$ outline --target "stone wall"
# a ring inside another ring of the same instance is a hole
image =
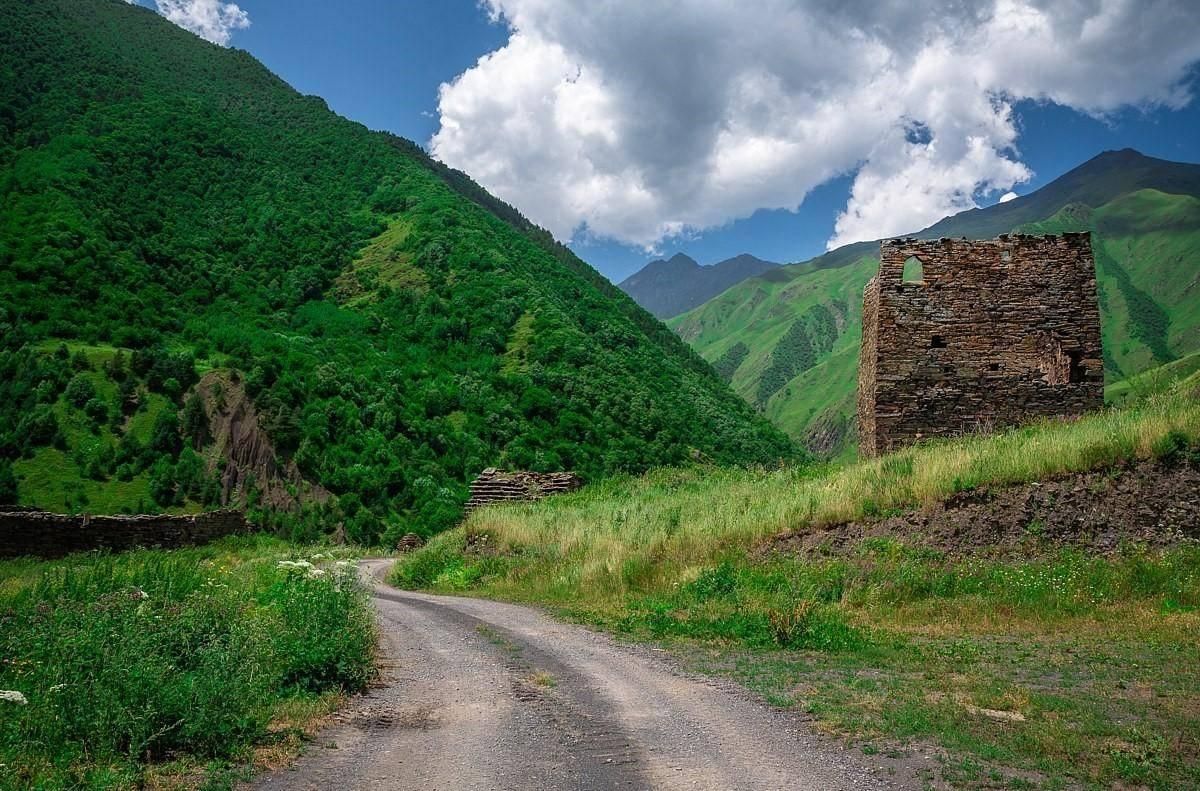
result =
[[[861,448],[866,455],[877,455],[913,441],[1011,425],[1046,416],[1073,416],[1103,405],[1103,365],[1095,272],[1089,233],[1041,237],[1013,235],[985,241],[897,239],[881,242],[880,271],[865,289],[858,401]],[[914,282],[905,282],[905,264],[911,257],[921,262],[922,278]]]
[[[532,501],[551,495],[579,489],[583,481],[572,472],[541,473],[520,471],[512,472],[500,471],[494,468],[487,468],[471,484],[470,497],[465,506],[466,513],[489,503],[509,501]]]
[[[250,528],[241,510],[225,510],[186,516],[162,515],[111,516],[65,515],[36,511],[5,508],[0,514],[0,557],[32,556],[59,557],[75,552],[103,549],[122,550],[138,547],[154,547],[171,548],[200,544],[228,535],[248,532]]]

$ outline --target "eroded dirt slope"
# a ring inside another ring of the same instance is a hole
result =
[[[965,491],[930,507],[880,519],[848,523],[777,536],[763,550],[803,554],[836,554],[857,546],[866,537],[892,537],[958,555],[981,553],[991,555],[1024,554],[1048,548],[1073,546],[1091,551],[1110,552],[1129,542],[1154,547],[1170,546],[1184,540],[1200,540],[1200,467],[1181,461],[1173,464],[1146,461],[1126,466],[1078,474],[1040,482]]]
[[[240,379],[223,370],[214,370],[205,374],[197,384],[196,391],[204,404],[212,447],[209,453],[210,463],[220,471],[222,505],[244,501],[248,488],[253,485],[259,490],[261,501],[278,509],[288,510],[307,500],[323,501],[330,496],[326,490],[305,480],[293,462],[280,462],[270,437],[262,426],[257,410]]]

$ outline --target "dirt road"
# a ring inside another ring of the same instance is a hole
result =
[[[402,592],[376,581],[374,596],[382,632],[384,684],[354,702],[335,725],[324,731],[293,768],[261,777],[257,789],[648,789],[866,789],[911,787],[915,778],[869,766],[864,757],[814,735],[804,720],[757,702],[735,685],[686,674],[651,650],[623,646],[605,636],[553,620],[535,609],[490,601]],[[366,561],[363,567],[378,580],[389,561]]]

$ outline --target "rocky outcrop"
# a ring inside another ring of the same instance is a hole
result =
[[[261,503],[280,510],[295,510],[302,502],[323,502],[330,497],[329,491],[304,479],[294,462],[281,462],[267,433],[262,427],[258,414],[242,383],[224,370],[208,372],[195,387],[203,402],[213,446],[207,454],[211,468],[220,471],[222,505],[246,502],[247,489],[252,485],[258,490]]]
[[[0,557],[32,556],[49,558],[60,557],[73,553],[100,549],[123,550],[139,547],[173,548],[201,544],[224,536],[248,532],[251,528],[241,510],[225,510],[193,515],[113,515],[109,516],[65,515],[24,509],[12,510],[6,507],[0,514]]]
[[[510,501],[534,501],[550,495],[572,491],[582,486],[582,480],[572,472],[541,473],[522,471],[504,472],[491,467],[483,471],[471,485],[469,498],[465,507],[466,512],[491,503]]]

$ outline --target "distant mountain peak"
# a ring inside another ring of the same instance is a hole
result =
[[[636,273],[620,283],[619,287],[643,307],[662,320],[674,316],[701,304],[743,280],[780,266],[746,253],[709,265],[701,265],[684,253],[678,252],[666,260],[659,259],[649,263]]]

